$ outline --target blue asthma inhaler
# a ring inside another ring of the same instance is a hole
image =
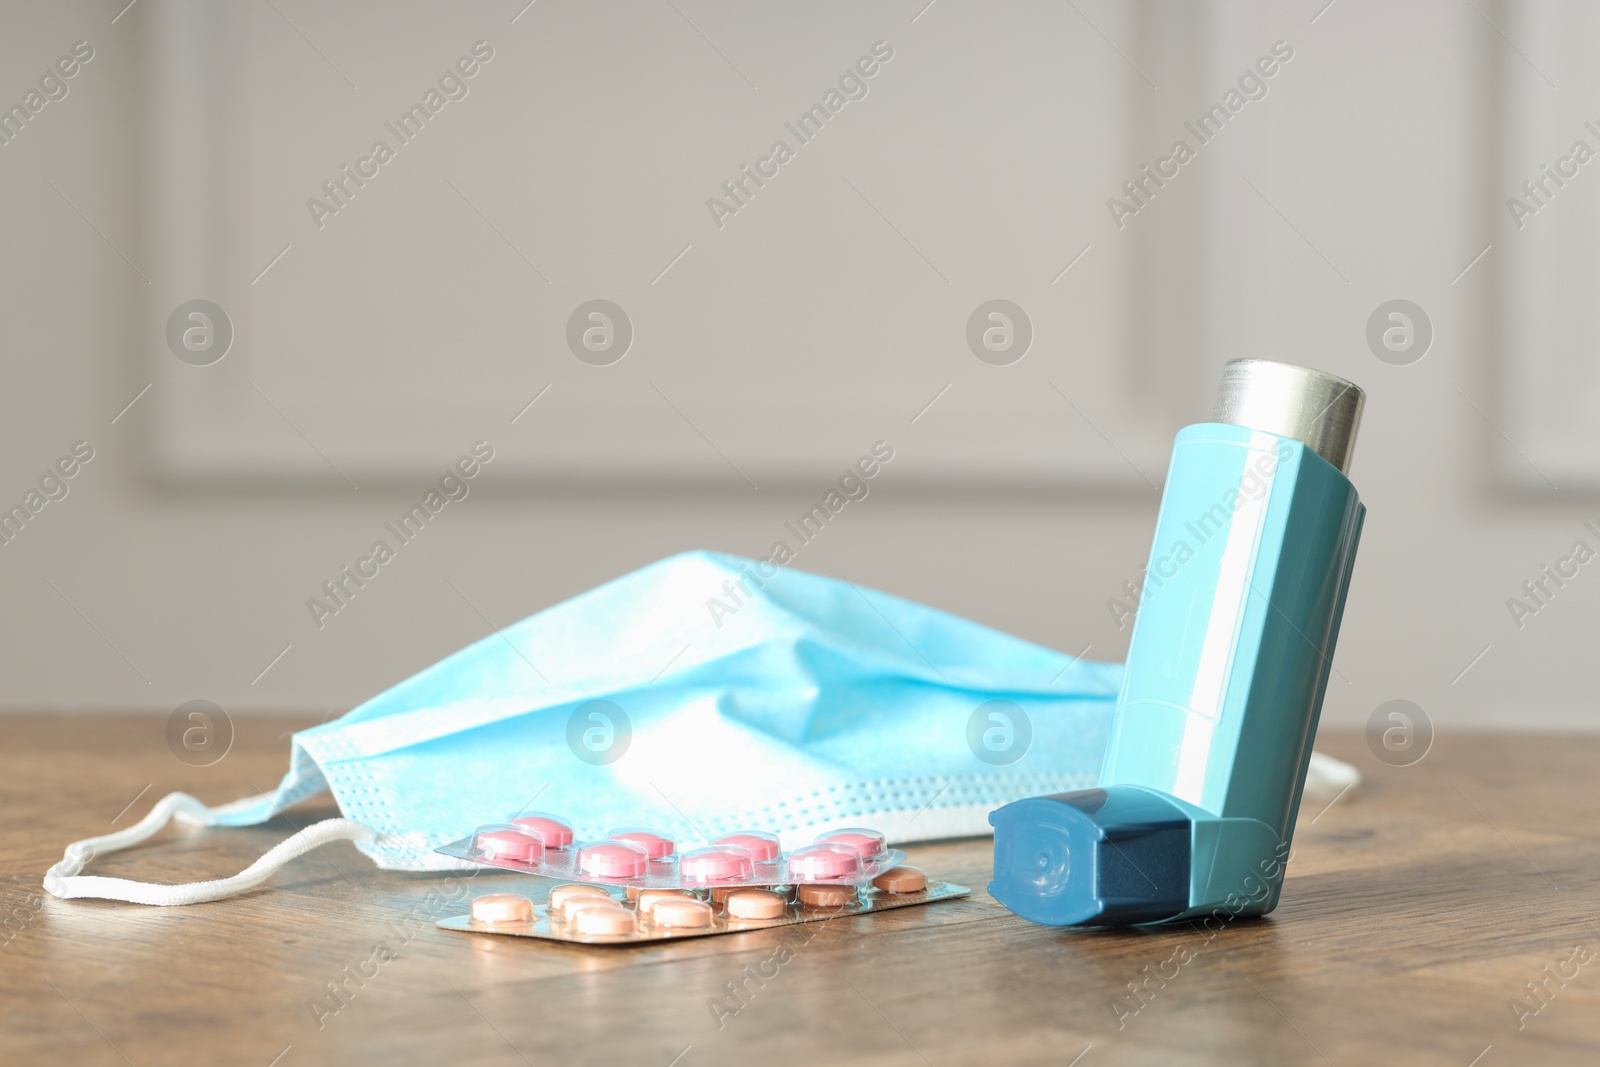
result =
[[[1276,907],[1365,511],[1347,473],[1365,396],[1353,383],[1303,367],[1241,359],[1225,365],[1214,422],[1191,425],[1177,433],[1099,788],[1020,800],[990,813],[995,832],[993,896],[1011,911],[1040,924],[1108,926],[1264,914]]]

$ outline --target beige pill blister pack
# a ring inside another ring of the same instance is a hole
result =
[[[969,895],[969,887],[929,880],[918,868],[901,866],[886,872],[869,885],[811,885],[703,889],[629,889],[619,896],[596,884],[572,884],[553,887],[545,904],[536,904],[530,897],[507,893],[488,894],[474,899],[469,915],[441,919],[436,926],[449,930],[536,938],[586,944],[632,944],[747,931],[863,914]]]

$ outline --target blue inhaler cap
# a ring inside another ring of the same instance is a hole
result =
[[[1114,786],[1026,799],[1003,806],[988,816],[996,831],[994,877],[988,892],[1006,908],[1034,922],[1047,925],[1119,925],[1161,922],[1187,911],[1190,895],[1192,818],[1183,806],[1157,793],[1136,787]]]

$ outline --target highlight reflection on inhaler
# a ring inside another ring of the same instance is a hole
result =
[[[1214,422],[1191,425],[1177,435],[1099,788],[1012,802],[989,815],[995,830],[993,897],[1020,916],[1048,925],[1117,925],[1268,913],[1276,906],[1365,510],[1346,475],[1364,400],[1361,389],[1337,377],[1282,363],[1240,359],[1225,366]]]

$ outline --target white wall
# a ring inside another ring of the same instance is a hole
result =
[[[1511,488],[1503,386],[1520,358],[1499,317],[1512,182],[1548,157],[1502,159],[1507,80],[1519,83],[1518,107],[1581,107],[1544,81],[1470,5],[1342,0],[1315,20],[1322,3],[1228,5],[1181,16],[1128,5],[1051,5],[920,4],[775,7],[687,2],[609,7],[507,3],[404,9],[280,2],[314,48],[268,6],[252,13],[249,54],[206,59],[256,96],[205,101],[235,133],[212,180],[202,233],[220,247],[211,275],[173,279],[172,189],[189,162],[161,157],[162,46],[154,36],[183,19],[159,0],[108,4],[7,6],[0,18],[0,102],[21,95],[75,40],[90,40],[96,56],[0,155],[6,222],[0,261],[0,500],[19,499],[51,462],[85,438],[96,456],[0,555],[0,707],[171,709],[199,697],[229,708],[343,710],[458,647],[501,625],[669,553],[697,546],[754,555],[874,438],[892,439],[898,459],[800,558],[800,566],[914,598],[1061,649],[1118,659],[1127,644],[1105,604],[1142,565],[1158,499],[1114,448],[1158,480],[1164,438],[1206,415],[1220,363],[1242,355],[1298,361],[1352,378],[1370,394],[1353,473],[1370,509],[1325,721],[1358,726],[1386,699],[1416,700],[1440,726],[1590,726],[1600,582],[1585,569],[1519,631],[1505,605],[1524,580],[1568,550],[1600,503],[1580,494]],[[320,232],[303,200],[468,44],[482,37],[498,50],[464,102]],[[319,631],[304,603],[477,436],[493,436],[505,459]],[[862,100],[719,232],[702,201],[878,38],[897,52]],[[1104,202],[1279,39],[1296,52],[1258,99],[1120,231]],[[224,292],[250,327],[215,368],[188,368],[161,350],[160,329],[177,296]],[[572,306],[613,292],[642,324],[638,347],[604,380],[563,349],[561,329]],[[1021,302],[1039,329],[1034,349],[1012,368],[981,365],[962,339],[971,308],[996,295]],[[1426,308],[1436,337],[1419,364],[1387,366],[1365,346],[1368,313],[1397,296]],[[238,409],[209,409],[194,385],[229,374]],[[1553,204],[1579,224],[1596,193],[1578,185]],[[753,492],[700,435],[760,473]],[[653,382],[695,417],[643,407]],[[807,434],[819,389],[842,398]],[[555,388],[516,426],[508,418],[547,382]],[[292,250],[253,287],[248,279],[286,243]],[[1046,389],[1065,386],[1098,430]],[[648,280],[686,243],[692,250],[654,286]],[[909,420],[947,382],[953,389],[915,423]],[[663,455],[678,466],[631,479]],[[441,183],[472,190],[472,212]],[[1480,4],[1510,34],[1514,18]],[[282,416],[250,399],[258,385]]]

